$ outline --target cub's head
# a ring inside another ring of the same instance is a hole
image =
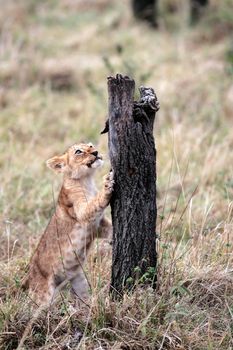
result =
[[[70,147],[69,148],[66,153],[60,156],[55,156],[46,162],[47,166],[56,172],[63,173],[71,178],[76,179],[90,175],[94,172],[92,171],[102,165],[103,161],[102,162],[102,157],[98,152],[96,148],[90,143],[87,144],[83,143],[75,144]]]

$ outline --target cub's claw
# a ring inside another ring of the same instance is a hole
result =
[[[113,171],[110,171],[109,174],[107,174],[104,178],[104,189],[106,193],[111,194],[113,192],[114,184],[114,176]]]

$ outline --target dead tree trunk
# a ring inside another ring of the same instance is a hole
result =
[[[156,112],[159,105],[153,89],[141,87],[140,91],[141,99],[137,102],[133,101],[135,86],[134,80],[117,74],[116,78],[108,77],[109,109],[109,121],[106,125],[105,132],[109,130],[109,153],[115,181],[114,192],[111,203],[113,230],[113,249],[111,291],[113,297],[120,297],[125,290],[130,290],[136,283],[150,283],[154,288],[156,280],[156,236],[155,229],[157,212],[156,207],[156,153],[153,135],[153,126]]]

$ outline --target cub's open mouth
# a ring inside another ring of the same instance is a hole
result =
[[[102,157],[101,156],[97,156],[97,157],[88,163],[87,164],[87,165],[90,169],[92,167],[90,166],[98,160],[102,160]]]

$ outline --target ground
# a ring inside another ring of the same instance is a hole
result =
[[[155,88],[160,104],[154,131],[157,150],[158,219],[157,225],[159,266],[157,291],[139,285],[133,294],[126,295],[122,302],[112,302],[108,295],[111,260],[111,247],[107,244],[98,246],[89,259],[88,270],[92,296],[87,317],[74,309],[66,291],[48,313],[44,313],[35,323],[25,344],[25,349],[196,349],[233,349],[233,255],[232,251],[233,209],[233,84],[233,2],[212,0],[208,9],[197,26],[190,28],[187,1],[172,1],[175,12],[168,14],[169,0],[160,3],[160,30],[155,30],[135,21],[131,15],[129,1],[101,0],[92,1],[56,0],[38,2],[34,0],[8,1],[1,5],[0,22],[0,109],[1,115],[0,138],[0,238],[0,349],[15,349],[31,314],[27,295],[20,290],[21,280],[25,274],[30,256],[53,211],[61,179],[50,172],[45,165],[46,160],[57,153],[61,153],[74,142],[87,140],[97,144],[107,159],[107,136],[100,136],[107,113],[106,77],[119,72],[133,77],[138,87],[143,84]],[[97,177],[100,185],[102,175],[108,171],[110,165],[107,161]]]

